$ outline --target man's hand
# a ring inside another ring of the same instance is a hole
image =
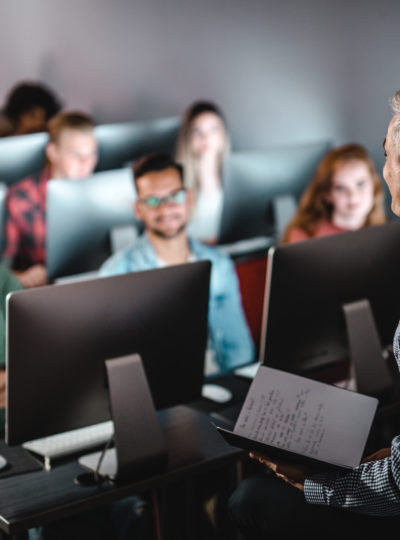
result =
[[[363,459],[362,462],[363,463],[371,461],[380,460],[390,456],[391,454],[391,448],[383,448],[368,456]]]
[[[0,369],[0,408],[4,408],[5,406],[5,395],[6,383],[6,379],[5,370],[1,368]]]
[[[47,284],[47,276],[45,267],[39,264],[31,267],[24,271],[15,271],[14,273],[17,278],[25,288],[28,288],[40,286]]]
[[[305,479],[309,471],[304,467],[289,463],[275,461],[261,454],[255,452],[251,452],[250,457],[257,460],[261,463],[269,468],[274,472],[276,476],[300,490],[304,492],[304,485]]]

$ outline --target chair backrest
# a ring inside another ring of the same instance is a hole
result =
[[[235,268],[238,276],[244,312],[247,320],[257,353],[259,352],[261,340],[266,278],[267,260],[267,255],[262,255],[235,262]]]

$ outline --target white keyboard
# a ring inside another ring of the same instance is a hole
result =
[[[44,457],[49,464],[50,459],[58,458],[78,452],[87,450],[107,442],[114,435],[114,426],[112,420],[105,422],[50,436],[26,442],[22,445],[24,448]]]
[[[240,367],[234,370],[235,375],[238,375],[246,378],[253,379],[254,379],[255,376],[260,365],[259,361],[254,363],[246,365],[247,366]]]
[[[256,251],[263,250],[267,251],[270,246],[276,244],[276,239],[273,237],[269,237],[264,236],[260,237],[254,237],[249,239],[241,240],[228,244],[218,244],[218,249],[228,255],[238,255],[250,253]]]
[[[90,271],[76,274],[68,276],[61,277],[54,280],[54,284],[59,285],[72,283],[89,280],[98,278],[99,276],[97,269],[96,271]]]

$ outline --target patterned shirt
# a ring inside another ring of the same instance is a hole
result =
[[[50,171],[47,166],[42,172],[22,180],[8,188],[5,205],[6,212],[5,231],[5,246],[3,257],[5,261],[9,261],[12,269],[19,270],[24,270],[36,264],[45,264],[45,258],[46,224],[45,220],[46,206],[46,187],[50,177]]]
[[[392,440],[391,449],[391,456],[380,460],[363,463],[349,473],[312,474],[307,477],[304,487],[305,496],[308,503],[344,508],[360,513],[378,516],[389,516],[400,515],[400,434]],[[395,357],[400,370],[400,322],[395,333],[393,345]]]

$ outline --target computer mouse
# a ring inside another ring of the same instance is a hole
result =
[[[203,397],[219,403],[223,403],[227,402],[232,399],[232,392],[226,388],[215,384],[207,383],[202,386],[202,395]]]
[[[2,456],[0,454],[0,470],[4,468],[7,464],[7,463],[6,459]]]

